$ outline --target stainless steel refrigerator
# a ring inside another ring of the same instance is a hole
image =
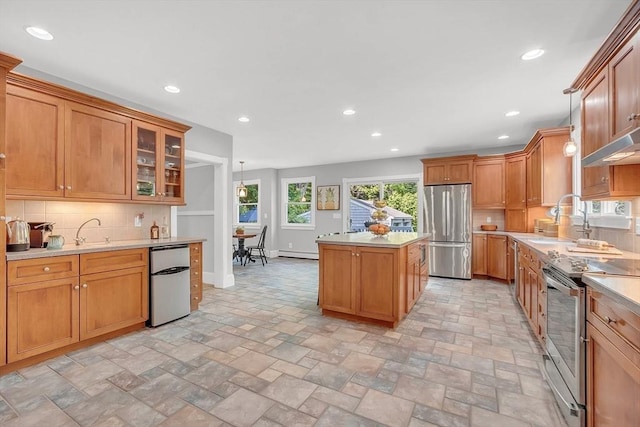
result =
[[[430,233],[429,244],[429,265],[430,275],[434,276],[465,279],[472,279],[472,223],[471,184],[459,184],[457,185],[436,185],[424,187],[425,203],[425,233]]]

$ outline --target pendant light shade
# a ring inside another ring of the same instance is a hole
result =
[[[243,182],[243,169],[244,161],[240,161],[241,169],[241,182],[239,186],[237,187],[236,192],[238,197],[241,198],[245,198],[247,195],[247,189]]]
[[[569,124],[569,139],[565,143],[563,147],[563,153],[565,157],[571,157],[575,155],[577,151],[577,146],[575,141],[572,135],[574,128],[572,121],[572,94],[578,90],[574,88],[568,88],[563,91],[564,94],[568,94],[570,95]]]

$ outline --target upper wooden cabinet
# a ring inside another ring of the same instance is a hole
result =
[[[46,200],[57,199],[155,202],[175,205],[184,204],[184,134],[189,127],[52,84],[11,72],[7,77],[7,114],[10,124],[7,128],[7,194],[8,198]],[[141,177],[146,178],[144,170],[154,170],[153,196],[148,195],[149,186],[140,185]],[[147,145],[141,144],[151,132],[156,135],[157,142],[152,151],[145,152]],[[148,162],[139,167],[138,160]]]
[[[581,107],[582,147],[583,157],[588,155],[640,126],[640,35],[638,31],[640,24],[640,2],[633,2],[605,41],[573,82],[570,87],[583,90]],[[582,169],[582,199],[625,199],[640,196],[640,164],[588,167]]]
[[[547,206],[554,206],[562,195],[570,193],[572,188],[572,159],[563,155],[563,146],[569,137],[569,127],[563,127],[538,130],[525,149],[527,157],[526,164],[527,196],[526,207]]]
[[[503,156],[479,157],[474,161],[473,192],[473,207],[487,209],[505,209],[505,161]]]
[[[470,156],[461,156],[426,159],[422,159],[423,165],[424,185],[450,184],[471,183],[473,176],[473,161],[476,157],[475,154]]]
[[[505,202],[506,208],[513,209],[526,207],[526,177],[526,154],[519,154],[514,156],[510,156],[505,159]]]
[[[183,134],[142,122],[133,121],[134,148],[133,169],[135,174],[132,192],[134,200],[141,200],[149,202],[175,202],[180,203],[183,199],[184,177],[183,173],[184,159],[184,139]]]

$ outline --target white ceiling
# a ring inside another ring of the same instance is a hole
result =
[[[0,50],[24,59],[24,65],[232,135],[235,170],[243,159],[246,169],[282,168],[401,156],[456,152],[527,143],[537,128],[559,125],[567,120],[570,100],[561,91],[568,87],[622,15],[631,0],[509,0],[337,1],[89,0],[0,0]],[[28,25],[42,26],[56,36],[51,42],[34,39],[23,30]],[[538,60],[524,62],[518,58],[523,52],[541,46],[547,53]],[[169,95],[162,88],[171,83],[183,89],[179,95]],[[514,118],[505,118],[504,113],[515,108],[522,113]],[[341,115],[345,108],[354,108],[358,114],[348,117]],[[244,125],[236,120],[243,114],[252,120]],[[496,140],[503,133],[511,136],[507,141]],[[371,138],[372,131],[381,131],[382,137]]]

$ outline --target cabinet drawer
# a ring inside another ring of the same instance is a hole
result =
[[[148,256],[149,250],[146,248],[135,249],[111,251],[89,253],[80,255],[80,274],[89,274],[142,266],[148,266]]]
[[[631,344],[640,352],[640,316],[628,309],[611,298],[591,288],[587,288],[587,320],[599,329],[604,326]]]
[[[79,266],[79,260],[78,255],[68,255],[64,256],[43,258],[25,260],[11,261],[7,262],[7,270],[8,286],[67,278],[78,276]]]
[[[199,257],[202,251],[202,244],[200,243],[191,243],[190,246],[190,251],[191,257],[195,257],[193,256]]]

